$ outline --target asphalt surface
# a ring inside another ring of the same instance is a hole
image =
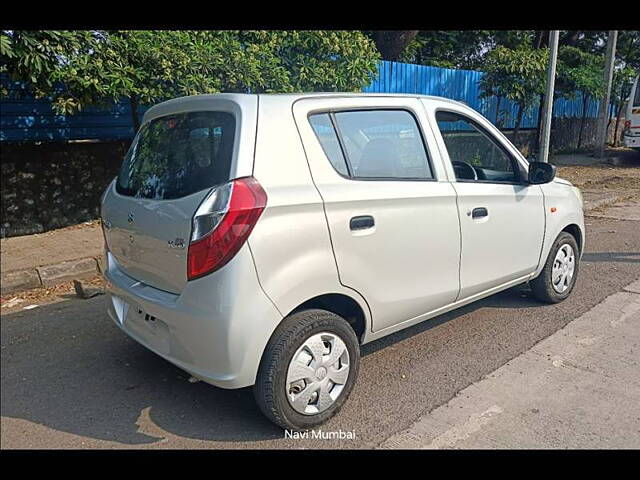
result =
[[[351,432],[356,440],[298,439],[284,438],[283,431],[269,423],[255,406],[251,389],[230,391],[188,381],[189,376],[128,338],[106,317],[104,296],[83,300],[72,297],[25,311],[20,308],[4,311],[1,320],[1,448],[369,448],[377,446],[390,436],[409,427],[420,415],[446,403],[465,387],[477,381],[558,330],[614,292],[640,277],[640,222],[587,217],[587,246],[576,287],[571,297],[559,305],[543,305],[528,297],[526,290],[515,288],[364,346],[359,379],[353,393],[340,414],[322,427],[322,432]]]

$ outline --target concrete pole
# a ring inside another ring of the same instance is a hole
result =
[[[601,100],[599,108],[596,139],[596,143],[594,153],[594,157],[603,159],[607,136],[608,110],[610,100],[611,88],[613,76],[613,72],[617,39],[617,30],[609,31],[607,46],[604,76],[605,84],[605,97]]]
[[[543,115],[542,124],[542,133],[540,141],[538,161],[544,162],[548,162],[548,158],[550,143],[550,138],[555,81],[559,36],[559,30],[550,31],[550,39],[549,46],[550,50],[545,97],[544,102],[543,111],[539,112],[539,115]]]

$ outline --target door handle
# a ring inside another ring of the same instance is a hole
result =
[[[488,216],[488,212],[487,208],[483,207],[478,207],[473,209],[472,214],[472,218],[479,218]]]
[[[371,228],[373,227],[375,223],[373,217],[368,215],[363,216],[358,216],[351,218],[350,223],[350,228],[352,231],[357,230],[361,230]]]

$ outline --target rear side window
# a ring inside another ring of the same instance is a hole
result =
[[[404,110],[359,110],[311,115],[310,121],[328,157],[338,172],[346,176],[340,166],[346,160],[345,168],[350,177],[356,179],[394,179],[417,180],[434,179],[423,140],[416,121],[412,114]],[[324,133],[320,135],[317,125],[321,122]],[[333,127],[335,123],[337,133]]]
[[[206,111],[208,112],[190,112],[160,117],[143,125],[123,162],[116,185],[118,193],[129,196],[152,199],[174,199],[183,197],[229,180],[234,143],[236,124],[234,116],[230,113]]]
[[[333,166],[341,175],[345,176],[349,175],[345,159],[342,152],[337,135],[333,127],[329,113],[312,115],[309,120],[312,127],[321,144],[324,151]]]

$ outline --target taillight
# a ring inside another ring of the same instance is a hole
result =
[[[626,132],[630,130],[631,126],[631,122],[630,120],[626,120],[624,124],[624,131]]]
[[[240,249],[249,236],[266,205],[267,198],[266,194],[256,179],[252,177],[245,177],[217,187],[206,197],[194,215],[191,238],[188,250],[187,273],[188,280],[192,280],[216,271],[230,261]]]

